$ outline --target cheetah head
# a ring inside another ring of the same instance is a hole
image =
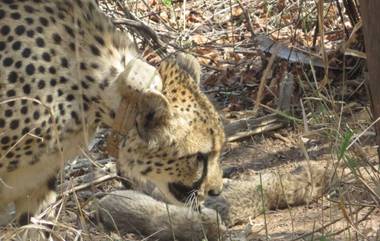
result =
[[[221,121],[217,112],[206,96],[202,93],[198,85],[200,77],[200,66],[194,57],[181,54],[175,59],[166,60],[159,66],[158,71],[162,80],[162,91],[146,91],[140,94],[136,107],[135,122],[127,132],[125,142],[120,143],[118,168],[121,174],[136,175],[152,182],[159,188],[168,201],[179,205],[188,202],[201,201],[208,195],[219,195],[222,189],[222,174],[219,159],[224,140],[224,133]]]

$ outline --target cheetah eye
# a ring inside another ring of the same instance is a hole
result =
[[[206,153],[198,152],[196,157],[198,161],[207,161],[208,159],[208,154]]]

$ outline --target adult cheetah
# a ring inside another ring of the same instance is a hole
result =
[[[119,157],[118,164],[120,172],[143,177],[154,182],[171,202],[181,204],[194,195],[201,200],[208,194],[219,195],[223,185],[220,165],[218,160],[224,140],[222,124],[215,109],[198,87],[199,65],[194,59],[183,55],[162,62],[156,73],[153,67],[142,61],[127,34],[116,30],[112,23],[102,14],[93,0],[0,0],[0,207],[15,202],[17,221],[22,225],[29,222],[29,217],[55,198],[54,192],[56,176],[64,161],[79,153],[100,123],[113,127],[119,136],[117,144]]]

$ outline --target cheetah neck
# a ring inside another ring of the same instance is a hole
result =
[[[93,75],[96,82],[95,87],[85,93],[86,99],[93,100],[92,105],[92,110],[95,121],[99,121],[110,127],[114,126],[115,119],[122,110],[120,110],[120,106],[122,106],[122,102],[127,102],[128,112],[126,118],[127,120],[129,115],[134,115],[136,110],[128,104],[133,102],[135,104],[140,95],[149,89],[161,92],[162,88],[162,82],[155,68],[139,58],[138,57],[134,49],[124,49],[118,50],[114,47],[113,55],[107,57],[108,61],[103,61],[103,70],[91,74]]]

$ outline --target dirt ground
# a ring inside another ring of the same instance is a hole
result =
[[[304,206],[294,207],[283,210],[270,210],[266,214],[247,220],[247,223],[234,227],[229,230],[234,240],[316,240],[356,240],[380,240],[380,214],[379,210],[371,211],[371,208],[364,208],[351,216],[351,221],[365,219],[358,225],[350,225],[344,217],[339,205],[334,199],[329,200],[325,197],[315,202]],[[297,144],[298,135],[292,130],[283,129],[274,133],[270,133],[237,143],[230,143],[227,147],[222,162],[231,178],[248,180],[252,175],[257,175],[257,172],[266,169],[272,169],[291,170],[298,162],[306,160],[302,152]],[[309,146],[309,156],[310,160],[333,161],[328,144],[323,144],[323,142],[314,141]],[[366,148],[369,157],[376,158],[376,149],[368,145]],[[361,235],[353,233],[351,228],[360,230]]]
[[[350,43],[349,47],[357,51],[364,51],[360,36],[355,35],[349,42],[344,31],[353,32],[357,23],[350,18],[348,9],[343,20],[338,19],[340,8],[331,1],[324,1],[324,26],[326,33],[325,40],[318,33],[316,25],[318,19],[315,1],[220,1],[216,0],[208,1],[193,0],[185,1],[124,1],[99,0],[102,10],[113,19],[122,19],[127,8],[156,31],[159,37],[167,43],[166,49],[170,52],[187,51],[198,57],[202,65],[202,88],[215,104],[227,123],[242,118],[238,116],[250,113],[258,104],[259,110],[254,116],[258,118],[276,113],[281,83],[288,72],[295,75],[295,88],[290,94],[291,115],[296,121],[289,120],[279,129],[264,131],[226,143],[221,159],[225,177],[240,180],[248,180],[262,170],[291,170],[297,163],[308,160],[319,161],[336,161],[346,133],[351,131],[357,135],[363,133],[353,147],[353,155],[362,165],[379,163],[372,129],[363,132],[370,125],[369,104],[363,74],[364,64],[362,60],[351,56],[343,60],[340,48],[346,40]],[[228,241],[283,240],[308,240],[333,241],[359,240],[380,241],[380,209],[372,202],[347,205],[332,192],[322,198],[307,205],[280,210],[268,210],[260,216],[251,218],[227,230]],[[121,179],[116,176],[114,161],[100,151],[106,132],[102,131],[90,146],[91,153],[88,157],[81,156],[69,162],[60,183],[66,193],[59,200],[54,208],[59,212],[55,230],[58,240],[155,240],[135,234],[121,235],[106,232],[96,222],[96,216],[91,208],[91,204],[109,192],[121,188]],[[144,43],[142,48],[143,57],[153,64],[160,62],[160,56]],[[328,83],[325,83],[322,48],[329,58]],[[10,237],[19,231],[10,224],[1,231],[5,237]],[[274,63],[269,68],[266,78],[262,78],[270,60],[270,52],[276,56]],[[280,45],[280,51],[275,54],[268,46]],[[294,52],[298,53],[298,60],[291,59]],[[311,57],[318,59],[310,67]],[[118,24],[119,28],[125,30],[129,27]],[[264,83],[264,90],[260,91],[260,83]],[[263,34],[267,37],[258,38]],[[325,44],[323,49],[320,42]],[[343,69],[344,62],[347,69]]]

